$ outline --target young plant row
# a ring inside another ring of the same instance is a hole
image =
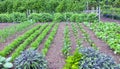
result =
[[[1,51],[0,50],[0,55],[4,56],[4,57],[11,53],[14,49],[16,49],[19,45],[25,41],[25,39],[26,39],[38,29],[42,26],[39,25],[35,27],[28,31],[24,34],[21,36],[20,36],[13,41],[13,42],[8,45]]]
[[[83,28],[81,25],[82,24],[77,23],[78,26],[80,30],[83,34],[81,34],[85,37],[84,38],[90,45],[91,46],[96,49],[97,49],[95,44],[94,43],[93,39],[92,41],[89,35]]]
[[[66,26],[64,30],[64,44],[62,48],[62,52],[65,58],[67,58],[70,54],[71,46],[70,33],[69,28],[66,24]]]
[[[84,39],[80,38],[79,38],[78,34],[79,35],[77,26],[75,25],[77,24],[71,23],[73,32],[74,32],[75,39],[77,44],[77,46],[76,44],[77,48],[80,48],[82,43],[82,40]]]
[[[53,26],[55,24],[53,23],[51,24],[46,28],[42,31],[41,29],[42,32],[33,43],[32,42],[30,46],[32,47],[30,48],[37,49],[39,45],[49,32]]]
[[[30,21],[26,21],[22,23],[19,23],[21,24],[11,26],[0,30],[0,42],[4,42],[5,40],[5,39],[19,31],[21,31],[28,27],[29,26],[33,24],[33,23],[28,22]]]
[[[99,38],[106,42],[110,47],[110,48],[114,50],[114,53],[119,53],[120,55],[120,25],[116,23],[105,23],[101,22],[99,23],[93,23],[91,24],[87,23],[83,23],[86,25],[95,32],[96,36],[98,36],[98,38]]]
[[[16,57],[18,57],[19,56],[21,52],[25,50],[27,46],[29,46],[34,39],[40,34],[41,34],[42,31],[39,30],[44,30],[44,28],[40,28],[37,30],[32,34],[21,44],[20,45],[12,54],[11,57],[12,57],[12,61],[14,61]]]
[[[57,31],[59,24],[57,23],[53,28],[51,32],[52,33],[50,33],[48,38],[44,44],[44,48],[42,50],[43,55],[45,56],[47,53],[50,47],[50,45],[51,45]]]

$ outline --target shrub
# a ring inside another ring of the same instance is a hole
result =
[[[10,18],[9,14],[0,14],[0,22],[4,22],[2,23],[7,22],[12,22],[8,20],[10,20]]]
[[[79,13],[75,20],[76,22],[80,22],[80,23],[88,20],[87,19],[86,17],[88,16],[84,13],[81,13],[80,15]]]
[[[52,19],[56,22],[58,22],[65,21],[65,20],[64,16],[60,13],[55,13],[54,15],[54,19]]]
[[[70,17],[74,14],[71,12],[65,12],[67,13],[63,13],[63,15],[65,19],[65,21],[70,21]]]
[[[42,55],[35,50],[29,49],[27,50],[22,52],[20,56],[19,57],[15,59],[14,63],[15,67],[15,69],[47,69],[47,62],[43,56],[44,55]]]
[[[39,18],[39,22],[51,22],[53,20],[53,16],[49,13],[41,13]]]
[[[96,14],[92,13],[90,13],[89,15],[88,13],[87,20],[90,22],[98,21],[98,16]]]
[[[0,56],[0,69],[8,69],[13,67],[13,64],[10,62],[11,58],[12,57],[7,58],[7,59],[4,57]]]
[[[70,21],[73,22],[75,22],[77,17],[78,17],[78,14],[77,13],[73,14],[70,18]]]
[[[120,69],[118,65],[117,67],[117,65],[111,57],[101,53],[100,52],[95,50],[96,49],[90,48],[81,48],[80,51],[84,56],[80,61],[79,64],[79,69],[113,69],[117,68]]]
[[[11,20],[12,18],[12,22],[19,22],[17,23],[22,22],[27,20],[26,15],[25,13],[15,12],[14,12],[10,14]]]
[[[33,13],[29,15],[28,18],[28,19],[33,20],[36,22],[39,22],[40,18],[39,20],[40,16],[40,14],[36,13]]]

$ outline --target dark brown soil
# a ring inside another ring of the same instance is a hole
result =
[[[106,22],[115,22],[120,24],[120,20],[117,20],[109,18],[101,17],[101,21]]]
[[[11,42],[19,36],[23,34],[28,30],[32,28],[34,26],[38,24],[35,24],[31,26],[19,32],[18,32],[11,36],[6,39],[5,42],[0,42],[0,52],[3,48],[4,50],[4,47],[11,43]]]
[[[94,32],[89,29],[89,28],[82,24],[80,25],[85,29],[87,33],[89,33],[91,40],[93,40],[97,47],[99,48],[100,52],[104,53],[108,55],[112,56],[117,63],[120,63],[120,59],[119,61],[120,57],[120,55],[118,55],[114,54],[114,53],[105,42],[100,39],[97,38]]]
[[[6,27],[14,25],[18,25],[17,24],[9,23],[0,23],[0,29],[6,28]]]
[[[61,23],[59,26],[58,30],[54,39],[53,43],[51,45],[50,49],[48,51],[46,58],[48,62],[49,69],[62,69],[65,63],[65,60],[63,56],[61,51],[63,44],[63,38],[64,34],[63,33],[65,25],[65,23]]]

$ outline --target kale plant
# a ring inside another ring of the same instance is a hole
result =
[[[81,48],[80,51],[84,56],[80,61],[79,64],[79,69],[120,69],[119,65],[116,64],[112,57],[109,56],[99,52],[99,51],[92,48]]]
[[[27,50],[22,52],[22,53],[19,57],[15,59],[14,63],[15,67],[15,69],[47,69],[47,62],[43,56],[44,55],[42,55],[35,50],[29,49]]]

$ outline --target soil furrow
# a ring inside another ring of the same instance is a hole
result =
[[[56,34],[52,44],[51,43],[50,49],[49,49],[47,54],[46,57],[46,58],[48,62],[49,69],[62,69],[65,63],[65,60],[63,56],[61,51],[63,46],[63,38],[64,34],[63,33],[65,25],[65,23],[61,23],[58,28],[58,30]]]
[[[114,54],[114,53],[105,42],[97,38],[97,37],[93,31],[92,31],[87,27],[83,24],[80,25],[85,29],[87,33],[89,33],[91,40],[93,40],[96,45],[100,51],[101,52],[106,54],[112,56],[117,63],[120,63],[120,59],[119,61],[120,55]]]
[[[4,49],[4,47],[8,45],[15,39],[19,36],[23,35],[24,33],[32,28],[37,25],[39,25],[37,23],[35,24],[30,26],[19,32],[18,32],[11,36],[6,39],[5,42],[1,42],[0,45],[0,51]]]

